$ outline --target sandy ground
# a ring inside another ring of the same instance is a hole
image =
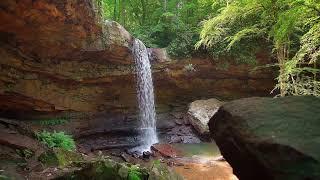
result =
[[[238,180],[236,176],[233,173],[233,171],[229,164],[225,161],[221,161],[211,160],[210,161],[204,162],[181,162],[179,166],[174,166],[174,170],[179,174],[186,180]]]

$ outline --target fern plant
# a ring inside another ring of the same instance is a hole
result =
[[[38,140],[43,143],[47,145],[48,147],[53,148],[55,147],[60,148],[71,151],[72,150],[73,150],[76,148],[75,143],[73,139],[70,135],[68,135],[63,132],[58,132],[54,131],[53,133],[45,131],[43,131],[36,134]]]

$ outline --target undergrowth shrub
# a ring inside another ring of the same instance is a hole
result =
[[[71,151],[72,150],[74,150],[76,146],[75,145],[74,138],[73,140],[72,136],[68,135],[63,132],[55,132],[57,131],[52,132],[42,131],[43,132],[38,132],[36,135],[38,140],[46,145],[51,148],[55,147],[60,148]]]
[[[143,179],[143,175],[138,166],[133,165],[133,166],[130,167],[128,173],[128,178],[126,179],[131,180],[141,180]]]
[[[176,38],[174,38],[168,46],[167,48],[168,54],[171,56],[169,57],[180,58],[190,58],[195,51],[194,46],[198,39],[195,33],[190,30],[190,31],[181,32],[177,33]]]

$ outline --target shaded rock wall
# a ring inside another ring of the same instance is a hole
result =
[[[108,21],[103,23],[92,0],[63,0],[59,1],[43,0],[22,0],[18,1],[2,0],[0,4],[0,99],[0,112],[3,116],[26,117],[33,114],[67,112],[72,111],[77,112],[94,113],[103,111],[108,112],[136,112],[136,97],[133,64],[131,53],[132,39],[130,34],[117,23]],[[194,59],[165,62],[154,62],[153,67],[157,106],[157,111],[165,111],[178,102],[188,103],[193,100],[205,97],[243,97],[255,95],[267,95],[273,87],[273,76],[271,71],[250,72],[251,67],[243,65],[230,65],[227,69],[222,69],[210,60],[205,58],[192,58]],[[185,67],[192,63],[196,71],[189,72]],[[268,62],[268,55],[262,54],[259,59]]]

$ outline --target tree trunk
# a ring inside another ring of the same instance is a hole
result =
[[[167,12],[167,0],[164,0],[164,12]]]
[[[126,6],[125,2],[126,4],[125,0],[122,0],[121,3],[121,15],[122,21],[121,22],[124,27],[125,27],[126,14],[125,9],[126,11],[126,7],[125,4]]]
[[[314,72],[314,83],[313,88],[314,86],[314,95],[318,94],[317,93],[317,72]],[[317,69],[317,62],[316,60],[313,64],[313,68],[316,69]]]
[[[114,6],[113,19],[115,21],[117,21],[117,0],[114,0]]]

